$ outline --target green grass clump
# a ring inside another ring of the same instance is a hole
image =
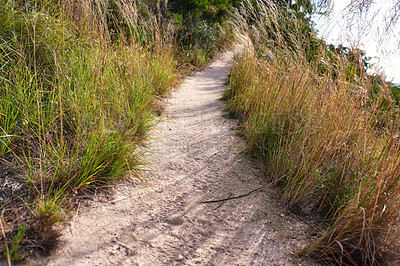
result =
[[[264,3],[259,2],[255,10],[254,3],[247,3],[237,15],[235,25],[239,32],[248,34],[244,39],[248,42],[241,56],[237,58],[231,73],[229,87],[224,96],[228,100],[227,111],[238,113],[243,120],[241,128],[254,155],[264,162],[268,180],[279,187],[282,201],[294,209],[317,213],[324,219],[327,229],[302,252],[327,263],[359,265],[375,265],[390,261],[397,253],[399,236],[398,223],[400,200],[400,148],[398,136],[400,125],[398,106],[393,99],[390,89],[383,83],[377,86],[375,77],[369,77],[356,62],[330,50],[310,32],[303,30],[302,22],[294,11],[289,9],[278,9],[272,2]]]
[[[53,247],[59,233],[52,226],[65,219],[74,196],[116,179],[123,178],[129,171],[137,177],[142,154],[137,147],[152,126],[154,113],[159,109],[158,102],[177,81],[176,62],[171,43],[158,36],[161,30],[155,25],[152,17],[137,17],[140,12],[136,9],[140,4],[142,14],[147,6],[140,2],[129,5],[122,1],[110,1],[56,2],[36,1],[22,4],[17,1],[0,0],[0,177],[10,189],[2,191],[1,204],[4,226],[1,242],[3,256],[16,260],[23,259],[27,252],[19,248],[28,246],[46,250]],[[149,10],[147,16],[153,16]]]

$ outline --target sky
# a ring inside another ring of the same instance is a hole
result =
[[[395,23],[389,19],[396,13],[400,15],[400,0],[363,0],[369,3],[369,10],[363,9],[361,13],[359,8],[354,8],[356,2],[361,0],[332,0],[332,11],[329,16],[314,16],[312,19],[316,25],[319,36],[324,39],[329,43],[351,47],[358,47],[366,52],[367,57],[374,57],[369,61],[374,64],[370,72],[384,73],[386,80],[395,83],[400,83],[400,19]],[[390,24],[393,25],[388,32],[385,26]],[[393,4],[397,1],[397,7]],[[350,17],[349,12],[353,13]]]

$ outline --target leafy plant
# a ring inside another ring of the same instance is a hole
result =
[[[11,240],[10,247],[6,246],[3,246],[2,249],[3,254],[5,254],[12,260],[17,261],[15,260],[20,260],[24,257],[20,254],[21,248],[21,243],[26,236],[25,233],[28,228],[26,225],[22,225],[18,227],[18,229],[16,235],[11,238]]]

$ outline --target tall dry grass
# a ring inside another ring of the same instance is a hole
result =
[[[229,87],[224,96],[228,100],[227,109],[242,118],[241,128],[254,155],[264,162],[268,180],[278,186],[281,193],[281,201],[289,205],[294,210],[305,213],[318,213],[324,220],[327,229],[320,233],[319,237],[300,253],[307,254],[327,263],[358,265],[379,265],[392,260],[398,256],[399,233],[398,228],[400,213],[400,175],[399,114],[390,92],[385,84],[378,86],[375,78],[365,75],[358,62],[327,48],[296,16],[295,11],[277,8],[272,2],[260,1],[256,3],[247,1],[236,15],[235,26],[240,34],[246,35],[247,44],[236,61],[231,73]]]

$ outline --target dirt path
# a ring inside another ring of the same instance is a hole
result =
[[[224,103],[219,100],[223,92],[233,52],[227,52],[218,60],[205,70],[187,78],[180,88],[168,99],[162,122],[153,130],[149,148],[152,153],[148,157],[148,161],[154,163],[146,174],[148,181],[134,185],[121,185],[116,189],[114,201],[99,200],[73,218],[70,225],[63,231],[60,248],[50,258],[32,263],[54,265],[224,265],[309,265],[309,262],[304,262],[291,256],[290,252],[305,244],[307,225],[297,220],[278,204],[273,191],[266,189],[241,198],[225,202],[221,207],[220,203],[202,204],[201,201],[224,198],[246,193],[265,184],[256,163],[246,155],[244,142],[234,133],[238,121],[223,118]]]

